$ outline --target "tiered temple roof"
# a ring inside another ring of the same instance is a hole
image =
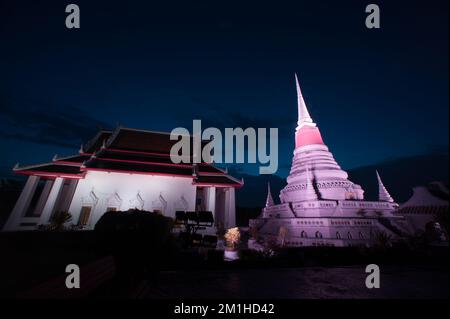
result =
[[[76,179],[81,179],[90,171],[100,171],[135,174],[160,175],[172,176],[192,179],[194,185],[203,186],[230,187],[241,187],[244,182],[229,175],[223,170],[205,162],[194,164],[191,157],[189,163],[172,163],[170,156],[171,147],[178,141],[170,139],[170,133],[157,132],[119,127],[114,131],[99,131],[93,139],[82,145],[78,154],[62,158],[55,156],[51,162],[38,165],[19,167],[17,164],[14,170],[17,174],[34,175],[49,178],[60,177]],[[194,137],[190,136],[192,146]],[[202,141],[202,147],[208,142]]]

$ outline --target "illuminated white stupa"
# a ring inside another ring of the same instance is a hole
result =
[[[329,149],[324,143],[318,127],[311,118],[301,91],[297,76],[295,76],[298,102],[298,120],[295,135],[295,147],[291,170],[287,180],[287,185],[280,192],[280,204],[274,204],[269,188],[266,206],[259,217],[250,221],[250,226],[256,228],[262,238],[286,236],[282,240],[286,246],[317,246],[324,245],[331,246],[370,245],[376,241],[382,234],[389,236],[394,240],[399,238],[408,232],[408,228],[403,217],[394,213],[398,207],[384,186],[378,173],[376,173],[379,185],[379,201],[364,201],[364,190],[358,185],[350,181],[346,172],[340,168]]]

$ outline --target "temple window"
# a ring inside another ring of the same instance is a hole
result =
[[[80,216],[78,221],[78,225],[81,226],[86,226],[88,223],[90,215],[92,208],[93,207],[87,206],[83,206],[81,209]]]

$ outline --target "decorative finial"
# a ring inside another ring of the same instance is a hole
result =
[[[80,154],[84,153],[84,146],[82,143],[80,146],[79,152]]]
[[[13,170],[15,170],[19,169],[19,163],[18,162],[14,165]]]
[[[385,187],[377,170],[376,169],[377,181],[378,179],[379,193],[379,201],[390,202],[394,202],[394,200],[389,193]]]
[[[274,206],[274,203],[272,195],[271,196],[270,182],[268,182],[267,195],[266,204],[265,208],[266,207]]]
[[[195,179],[198,175],[198,166],[197,164],[193,164],[192,169],[192,175]]]
[[[309,113],[304,100],[299,83],[298,78],[296,73],[295,72],[296,87],[297,91],[298,111],[298,115],[297,130],[306,125],[309,126],[315,127],[316,125],[313,121]]]
[[[53,157],[52,161],[57,161],[58,159],[58,154],[55,154]]]

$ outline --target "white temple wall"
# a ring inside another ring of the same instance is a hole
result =
[[[170,217],[174,217],[177,210],[195,210],[196,190],[196,186],[192,184],[192,179],[179,177],[135,174],[127,174],[89,171],[84,179],[79,180],[69,211],[72,215],[73,223],[77,225],[83,205],[92,207],[88,223],[86,228],[93,228],[101,216],[106,212],[108,208],[118,210],[126,210],[134,208],[152,211],[158,210],[164,215]]]
[[[219,218],[225,228],[235,227],[235,195],[234,188],[203,187],[199,190],[192,183],[192,178],[136,174],[113,173],[93,171],[88,171],[84,179],[76,180],[68,180],[59,177],[46,183],[31,217],[25,215],[39,180],[38,176],[30,176],[22,193],[3,230],[11,231],[22,230],[34,230],[38,224],[49,224],[52,215],[57,211],[68,211],[72,216],[72,220],[67,224],[79,225],[80,217],[82,210],[89,211],[86,224],[83,224],[83,229],[92,229],[103,214],[109,210],[120,210],[124,211],[135,208],[148,211],[157,211],[166,216],[174,218],[176,211],[196,211],[197,191],[202,192],[204,203],[201,208],[212,212],[215,220]],[[215,227],[207,227],[204,233],[216,234]]]

